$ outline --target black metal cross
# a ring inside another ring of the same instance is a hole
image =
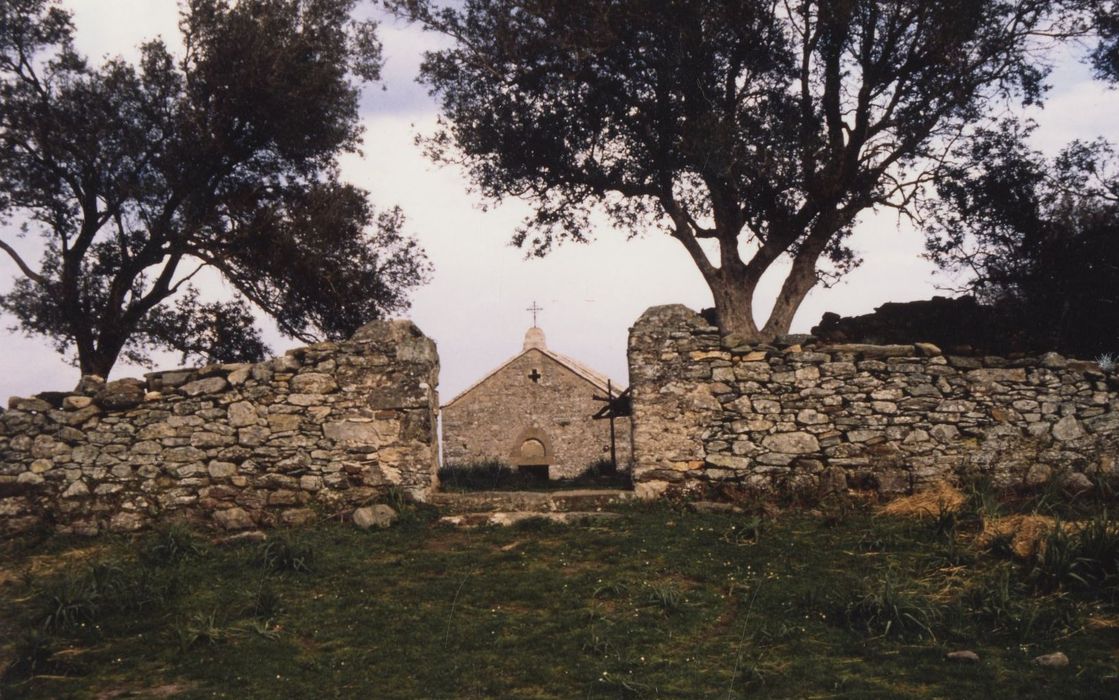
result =
[[[538,383],[542,376],[536,368],[534,368],[528,376],[534,383]]]
[[[533,327],[537,327],[537,313],[543,310],[543,307],[539,307],[534,299],[532,306],[531,306],[525,310],[532,312],[533,316]]]

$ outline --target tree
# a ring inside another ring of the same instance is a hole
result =
[[[938,187],[940,198],[929,226],[929,257],[946,269],[967,273],[965,289],[998,310],[1008,327],[1024,335],[1027,343],[1038,349],[1054,349],[1082,357],[1117,351],[1115,329],[1119,327],[1119,170],[1113,149],[1103,141],[1073,143],[1052,161],[1025,145],[1032,126],[1009,121],[996,128],[979,130],[970,141],[964,158],[945,171]]]
[[[1099,77],[1112,82],[1119,82],[1119,3],[1115,0],[1093,0],[1089,5],[1091,11],[1090,18],[1099,38],[1099,42],[1093,52],[1092,58],[1094,66]]]
[[[42,261],[35,267],[19,252],[9,232],[0,245],[23,274],[0,302],[26,333],[46,335],[61,353],[73,352],[83,374],[107,375],[119,357],[142,362],[153,348],[165,348],[212,360],[257,359],[265,349],[252,323],[250,303],[275,319],[282,333],[305,341],[346,336],[364,322],[407,307],[407,291],[425,279],[428,264],[416,242],[402,233],[403,218],[396,208],[377,212],[364,191],[339,181],[337,158],[359,146],[358,96],[361,83],[377,79],[382,59],[374,25],[350,18],[356,0],[189,0],[182,5],[180,26],[186,51],[175,57],[159,39],[145,44],[135,65],[116,57],[95,68],[74,50],[72,17],[52,0],[6,0],[0,6],[0,218],[21,223],[21,236],[32,233],[42,239]],[[232,301],[207,301],[195,282],[204,270],[215,271],[233,290]]]
[[[655,0],[467,0],[461,9],[436,8],[430,0],[390,0],[395,12],[456,39],[455,47],[427,54],[421,77],[440,100],[446,120],[427,146],[434,159],[464,164],[485,198],[525,197],[536,207],[514,240],[540,256],[559,240],[588,241],[588,215],[598,205],[630,236],[661,226],[683,245],[711,289],[722,331],[749,340],[766,340],[787,332],[798,307],[818,281],[830,282],[860,262],[846,242],[859,213],[878,207],[910,208],[957,135],[985,117],[993,102],[1012,98],[1032,102],[1041,98],[1044,72],[1036,53],[1040,33],[1053,31],[1059,0],[796,0],[694,0],[674,2]],[[754,321],[754,294],[762,275],[782,258],[792,264],[765,325]]]

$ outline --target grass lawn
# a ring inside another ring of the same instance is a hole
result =
[[[391,530],[365,532],[337,522],[272,533],[268,542],[216,546],[201,536],[176,528],[129,538],[23,540],[0,545],[0,666],[8,665],[0,697],[469,698],[837,697],[990,698],[1119,696],[1119,618],[1113,584],[1084,588],[1073,579],[1038,576],[1038,567],[973,543],[963,519],[889,517],[847,506],[765,520],[742,514],[703,514],[643,504],[623,510],[624,518],[601,525],[563,528],[530,521],[517,528],[462,531],[438,525],[424,509],[412,510]],[[1072,660],[1068,668],[1040,668],[1030,659],[1060,649]],[[944,653],[963,648],[979,653],[979,663],[947,661]]]

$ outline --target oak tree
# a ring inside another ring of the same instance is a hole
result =
[[[60,352],[73,354],[83,374],[107,375],[119,358],[142,362],[153,348],[214,360],[256,359],[266,350],[253,323],[252,306],[274,318],[283,334],[303,340],[346,336],[364,322],[406,307],[408,291],[426,278],[427,262],[416,242],[404,234],[398,209],[375,210],[365,191],[339,180],[338,157],[358,150],[361,132],[357,106],[361,84],[378,78],[382,55],[373,24],[353,19],[354,0],[185,0],[181,6],[182,52],[174,53],[159,39],[143,44],[137,63],[114,57],[95,67],[74,49],[72,16],[53,0],[6,0],[0,4],[0,216],[7,225],[0,234],[0,246],[21,273],[0,303],[26,333],[46,335]],[[208,274],[227,283],[233,297],[215,301],[197,282]]]
[[[681,243],[711,289],[722,331],[755,342],[787,333],[797,308],[817,283],[833,281],[860,261],[847,242],[859,214],[879,207],[909,210],[958,136],[1008,100],[1033,102],[1042,98],[1045,69],[1037,52],[1044,35],[1053,33],[1065,3],[1055,0],[599,0],[468,0],[452,8],[427,0],[389,0],[395,12],[454,39],[453,47],[427,54],[421,77],[442,104],[443,126],[426,144],[434,159],[464,165],[485,198],[523,197],[535,207],[514,240],[541,256],[559,241],[587,241],[591,211],[604,209],[615,226],[635,236],[659,226]],[[761,277],[782,259],[791,265],[765,323],[755,318],[754,297]]]

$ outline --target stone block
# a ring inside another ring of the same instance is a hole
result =
[[[229,424],[234,427],[244,427],[257,425],[260,420],[255,405],[247,401],[240,401],[230,404],[227,410]]]
[[[212,478],[221,479],[232,477],[237,473],[237,465],[233,463],[214,460],[210,462],[207,468],[207,472]]]
[[[250,514],[242,508],[238,507],[227,509],[214,512],[213,517],[214,521],[223,529],[228,530],[244,530],[251,529],[256,527],[256,523]]]
[[[94,397],[95,402],[104,409],[113,411],[129,409],[139,405],[145,401],[146,387],[145,383],[137,379],[121,379],[103,385],[97,392]]]
[[[1076,440],[1084,435],[1084,431],[1080,423],[1074,415],[1067,415],[1056,422],[1052,427],[1051,432],[1053,437],[1057,440],[1063,442],[1068,442]]]
[[[1027,379],[1026,374],[1026,370],[1022,368],[986,368],[982,369],[974,369],[967,372],[966,376],[970,381],[986,383],[991,383],[995,382],[1004,383],[1025,383]]]
[[[371,447],[377,447],[386,444],[398,435],[400,431],[399,424],[394,421],[382,421],[347,419],[347,420],[327,422],[322,427],[324,436],[344,446]]]
[[[190,382],[182,386],[179,390],[184,394],[191,397],[213,394],[223,391],[228,388],[228,382],[224,377],[214,376]]]
[[[706,457],[706,463],[715,467],[734,470],[747,470],[750,466],[750,459],[744,457],[721,454],[713,454]]]
[[[398,520],[398,514],[389,506],[381,504],[370,506],[362,507],[355,510],[352,516],[353,524],[363,530],[374,528],[382,529],[390,527]]]
[[[93,403],[93,398],[88,396],[80,395],[72,395],[64,398],[63,401],[62,406],[64,410],[73,411],[86,408]]]
[[[762,441],[762,446],[774,452],[786,454],[804,454],[817,452],[821,449],[816,436],[805,432],[792,432],[790,433],[778,433],[766,436]]]

